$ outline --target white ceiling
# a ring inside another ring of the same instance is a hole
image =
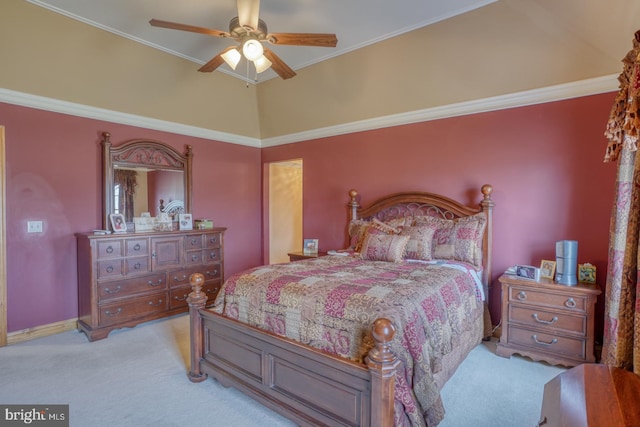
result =
[[[262,0],[260,7],[260,19],[265,21],[269,32],[318,33],[336,33],[338,40],[337,48],[289,46],[272,46],[272,50],[295,71],[313,64],[466,12],[491,3],[497,0],[404,0],[400,1],[374,0]],[[120,35],[194,62],[194,72],[218,53],[235,42],[231,39],[226,39],[188,32],[154,27],[148,23],[152,18],[224,31],[229,31],[229,21],[237,15],[236,0],[27,0],[33,3],[69,17]],[[247,67],[243,60],[234,71],[224,63],[218,70],[242,79],[247,79]],[[257,76],[261,82],[278,76],[271,69]],[[249,78],[255,79],[255,71],[250,67]]]

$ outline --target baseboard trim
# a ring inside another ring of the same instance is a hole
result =
[[[12,332],[7,334],[7,344],[10,345],[48,336],[77,329],[77,318],[73,318],[68,320],[47,324]]]

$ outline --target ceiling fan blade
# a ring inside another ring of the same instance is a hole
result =
[[[209,35],[219,37],[230,37],[230,34],[227,32],[200,27],[189,25],[159,20],[155,19],[151,19],[149,22],[152,26],[185,31]]]
[[[296,74],[288,65],[277,56],[274,52],[267,48],[264,48],[264,55],[272,64],[271,68],[284,80],[294,77]]]
[[[221,55],[232,49],[236,48],[236,46],[229,46],[201,67],[198,71],[203,72],[212,72],[225,62]]]
[[[313,46],[325,47],[335,47],[337,44],[337,38],[335,34],[321,33],[271,33],[266,36],[266,38],[271,44],[288,45]]]
[[[258,29],[259,12],[260,4],[260,0],[237,0],[238,17],[239,21],[239,25],[244,27],[247,26],[251,27],[254,31]]]

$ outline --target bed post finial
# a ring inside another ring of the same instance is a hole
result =
[[[200,309],[205,307],[207,299],[207,294],[202,292],[202,288],[205,280],[203,274],[197,273],[193,273],[189,279],[192,290],[187,299],[189,307],[190,319],[191,358],[191,368],[188,377],[193,382],[199,382],[203,381],[207,378],[207,374],[200,372],[200,361],[203,356],[203,327],[202,320],[199,313]]]
[[[351,209],[351,216],[350,220],[352,221],[357,219],[357,211],[360,206],[357,200],[358,193],[355,189],[351,189],[349,192],[350,199],[349,206]]]
[[[391,320],[384,318],[379,318],[374,321],[371,329],[371,333],[375,343],[375,347],[370,351],[365,360],[371,374],[371,391],[372,401],[384,403],[379,405],[372,405],[371,410],[371,426],[374,427],[394,426],[394,394],[395,376],[397,368],[400,363],[396,356],[390,349],[390,344],[396,332],[396,328]]]

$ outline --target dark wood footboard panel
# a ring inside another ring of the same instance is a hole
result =
[[[188,377],[196,383],[211,376],[225,386],[232,386],[300,425],[307,426],[360,426],[389,427],[393,425],[394,377],[398,363],[396,357],[389,351],[388,346],[396,330],[388,319],[380,319],[373,323],[372,334],[377,345],[369,354],[365,365],[340,358],[225,317],[203,308],[207,297],[200,291],[201,281],[196,273],[191,281],[194,290],[189,298],[191,322],[191,370]]]
[[[371,425],[369,420],[371,395],[370,374],[365,366],[342,361],[295,344],[247,327],[239,323],[203,310],[201,314],[203,319],[205,342],[204,354],[200,364],[201,371],[214,377],[224,385],[237,388],[264,404],[302,425],[343,425],[350,426]]]

